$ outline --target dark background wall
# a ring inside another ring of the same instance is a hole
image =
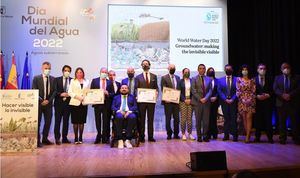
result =
[[[228,32],[229,54],[229,63],[233,65],[236,72],[242,64],[248,64],[252,70],[252,72],[256,72],[256,66],[260,63],[265,63],[269,70],[269,75],[276,75],[280,73],[280,66],[282,62],[289,62],[291,65],[294,73],[300,74],[300,69],[299,65],[300,57],[300,17],[299,13],[300,9],[300,0],[228,0]]]

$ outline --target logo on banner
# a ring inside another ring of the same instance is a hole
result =
[[[207,24],[218,24],[219,22],[219,13],[214,11],[210,11],[205,14],[205,18],[204,23]]]
[[[0,11],[1,15],[5,15],[6,13],[6,7],[5,6],[1,6],[1,7]]]

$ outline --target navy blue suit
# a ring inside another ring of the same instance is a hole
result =
[[[231,85],[229,93],[227,91],[227,83],[226,85],[227,76],[223,77],[218,80],[218,85],[217,89],[219,98],[219,102],[222,108],[222,110],[224,117],[224,135],[227,136],[231,133],[234,137],[237,137],[238,133],[237,128],[237,105],[236,86],[236,77],[233,77],[232,75],[231,82],[232,80]],[[229,104],[224,101],[227,99],[232,99],[233,101],[233,103]]]
[[[129,89],[129,93],[133,95],[135,95],[135,90],[134,92],[135,87],[134,86],[136,83],[136,78],[132,78],[133,82],[132,81],[133,87],[132,85],[133,90],[131,91],[130,87]],[[128,77],[126,78],[121,81],[121,85],[127,85],[129,88],[129,78]]]
[[[114,122],[116,130],[116,138],[119,139],[117,140],[122,139],[122,132],[124,124],[124,121],[127,121],[126,126],[126,139],[130,140],[132,137],[133,130],[136,126],[137,113],[138,111],[136,100],[134,96],[130,94],[126,97],[126,104],[128,108],[128,112],[130,112],[130,113],[125,119],[121,112],[122,99],[123,95],[120,94],[115,96],[112,103],[111,110],[115,113]]]
[[[110,109],[109,97],[114,94],[112,90],[111,89],[111,83],[110,81],[106,79],[106,90],[108,91],[109,95],[106,95],[104,104],[91,105],[94,107],[94,111],[96,127],[98,133],[96,138],[95,143],[98,143],[102,140],[103,143],[107,143],[109,139],[110,131],[110,120],[108,116],[108,112]],[[94,78],[91,83],[91,89],[100,89],[100,77],[96,78]],[[101,135],[101,132],[101,119],[103,123],[103,131]]]

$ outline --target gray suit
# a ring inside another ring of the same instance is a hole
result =
[[[173,103],[165,103],[163,100],[162,103],[164,106],[166,122],[166,128],[167,134],[170,138],[173,132],[173,131],[171,127],[171,118],[173,114],[174,122],[174,136],[175,138],[178,137],[179,131],[179,104]],[[170,74],[168,74],[161,77],[161,90],[163,90],[163,87],[173,88],[173,85],[171,79]],[[179,86],[180,82],[180,80],[179,76],[175,75],[174,76],[173,80],[175,81],[176,79],[176,84],[175,88],[178,90],[180,90]]]
[[[193,97],[191,102],[194,108],[196,120],[196,125],[197,135],[198,139],[201,139],[202,135],[201,130],[201,121],[203,121],[203,135],[206,139],[208,132],[209,128],[209,124],[210,104],[210,98],[212,94],[211,80],[208,76],[203,76],[204,84],[204,94],[202,88],[202,83],[200,79],[200,75],[198,75],[192,78],[192,80],[191,89]],[[200,102],[200,101],[201,98],[204,98],[208,101],[204,104]]]
[[[49,85],[50,90],[48,92],[48,96],[45,96],[44,85],[43,75],[38,75],[34,77],[32,85],[32,89],[38,89],[39,91],[39,99],[38,118],[38,144],[40,141],[40,126],[42,115],[43,114],[44,114],[45,124],[44,123],[43,134],[43,141],[44,141],[48,140],[48,136],[52,118],[52,109],[53,101],[56,95],[56,84],[55,79],[53,76],[49,76]],[[41,104],[44,100],[45,97],[49,102],[49,104],[45,106],[42,106]]]

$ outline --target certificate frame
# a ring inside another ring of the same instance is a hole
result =
[[[92,105],[97,104],[104,104],[105,97],[104,96],[104,90],[102,89],[86,89],[84,92],[84,96],[85,96],[83,101],[82,103],[83,105],[87,105],[92,104]]]
[[[156,103],[157,97],[157,90],[155,89],[141,88],[137,88],[137,102],[140,103]]]
[[[162,101],[174,103],[179,104],[180,98],[180,94],[181,92],[182,91],[171,88],[167,87],[163,87],[162,97]]]

